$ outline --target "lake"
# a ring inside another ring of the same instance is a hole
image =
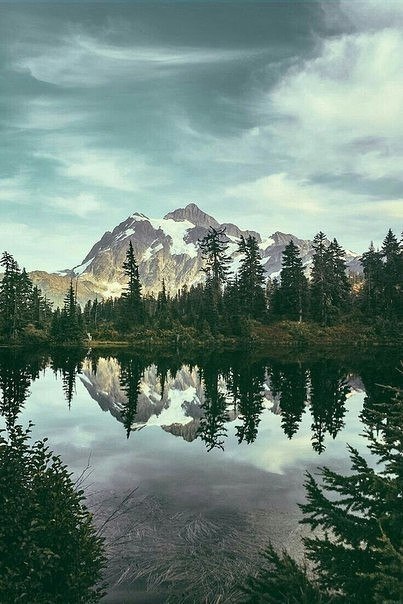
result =
[[[380,384],[397,385],[399,360],[394,352],[379,352],[353,358],[312,358],[292,356],[286,359],[248,356],[240,353],[207,355],[192,359],[132,354],[126,350],[106,351],[56,350],[52,354],[2,349],[0,353],[0,384],[3,414],[12,412],[24,426],[33,421],[32,438],[45,438],[83,485],[96,522],[106,536],[109,560],[107,569],[108,591],[103,603],[209,602],[234,603],[239,597],[239,582],[259,561],[259,552],[269,540],[300,558],[302,554],[299,502],[304,500],[304,473],[325,464],[341,472],[349,469],[346,442],[366,452],[359,413],[389,395]]]

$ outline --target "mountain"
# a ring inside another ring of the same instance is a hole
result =
[[[180,288],[193,285],[203,280],[204,274],[201,270],[203,262],[197,242],[205,236],[210,226],[216,228],[225,228],[228,241],[228,252],[233,260],[232,270],[236,271],[239,263],[237,248],[237,242],[241,236],[247,237],[252,234],[258,242],[267,276],[274,277],[278,275],[281,269],[282,252],[291,239],[299,247],[304,265],[308,273],[313,254],[312,241],[300,239],[292,234],[287,234],[277,231],[270,235],[248,230],[243,230],[233,223],[220,223],[213,217],[204,212],[193,202],[184,207],[168,213],[162,218],[150,218],[141,213],[135,212],[118,225],[112,231],[108,231],[93,246],[80,264],[72,268],[50,274],[40,271],[30,273],[31,278],[56,305],[62,304],[64,295],[72,278],[77,279],[78,301],[83,304],[89,299],[116,296],[120,295],[126,282],[122,267],[130,240],[133,246],[139,266],[139,271],[144,293],[156,292],[160,290],[163,278],[171,295]],[[359,272],[361,268],[356,254],[348,251],[347,262],[351,271]]]

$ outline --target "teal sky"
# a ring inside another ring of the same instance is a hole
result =
[[[267,235],[279,229],[309,239],[321,228],[348,248],[360,252],[367,248],[371,238],[379,245],[389,227],[400,233],[403,213],[403,0],[377,0],[229,2],[172,1],[158,2],[0,2],[0,247],[13,253],[22,266],[54,271],[79,264],[97,238],[137,210],[155,218],[193,201],[220,220],[259,230]]]

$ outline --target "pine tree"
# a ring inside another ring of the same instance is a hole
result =
[[[402,246],[390,228],[383,242],[381,250],[381,254],[383,261],[382,281],[383,286],[384,308],[388,316],[394,317],[402,311],[402,292],[403,270],[403,251]]]
[[[11,254],[4,252],[0,261],[0,265],[4,267],[4,275],[0,285],[0,333],[5,339],[10,340],[20,339],[27,334],[27,329],[28,325],[42,329],[48,326],[51,316],[51,306],[42,295],[40,289],[34,286],[25,269],[20,270],[18,264]]]
[[[363,414],[362,418],[366,426],[365,435],[369,442],[369,449],[382,469],[376,470],[357,450],[349,446],[352,471],[348,476],[342,475],[326,467],[320,470],[321,484],[308,472],[305,485],[307,492],[307,503],[300,505],[304,515],[302,522],[314,529],[320,528],[319,535],[305,538],[304,543],[307,557],[314,565],[314,572],[308,574],[306,567],[298,564],[285,552],[278,554],[270,544],[264,555],[266,559],[257,574],[250,576],[244,589],[248,596],[247,602],[255,604],[269,603],[274,604],[290,603],[323,604],[337,603],[346,604],[398,604],[403,601],[403,544],[402,521],[403,445],[403,390],[389,388],[391,396],[387,404],[379,405],[376,411],[372,410],[369,421]]]
[[[336,239],[333,239],[328,248],[327,251],[329,258],[329,268],[330,292],[333,315],[336,319],[341,316],[349,309],[350,303],[350,293],[351,289],[350,282],[347,275],[347,270],[345,258],[345,252],[338,243]]]
[[[2,333],[8,339],[16,339],[20,328],[19,290],[19,284],[21,277],[21,272],[17,263],[11,254],[4,252],[0,261],[0,265],[4,268],[4,275],[0,285],[0,313],[2,321]]]
[[[314,253],[312,259],[311,282],[310,287],[311,309],[311,315],[314,320],[324,325],[332,324],[336,320],[348,309],[349,305],[350,284],[346,272],[345,255],[344,251],[335,238],[329,245],[324,232],[319,232],[315,237],[313,241]]]
[[[271,279],[269,278],[266,285],[266,292],[268,307],[268,315],[270,321],[274,322],[282,318],[282,303],[280,291],[280,284],[278,279],[276,278]]]
[[[303,270],[303,266],[298,247],[294,243],[292,238],[290,242],[285,248],[282,255],[282,269],[280,273],[280,278],[279,299],[280,307],[279,311],[284,318],[301,322],[306,316],[307,312],[308,290],[308,283]]]
[[[165,284],[165,280],[163,278],[162,283],[162,289],[158,293],[156,304],[156,308],[155,312],[156,318],[158,322],[159,327],[163,328],[167,328],[170,326],[172,319],[170,315],[169,302],[166,290]]]
[[[261,257],[260,252],[256,238],[250,235],[245,239],[242,235],[238,245],[238,251],[242,254],[238,276],[238,285],[240,312],[244,316],[248,316],[254,319],[261,320],[265,318],[266,312],[266,307],[265,296],[263,288],[265,271],[261,263]]]
[[[381,252],[375,250],[373,242],[371,242],[368,252],[364,253],[360,260],[363,268],[364,278],[364,284],[361,296],[362,306],[364,312],[367,316],[374,317],[380,313],[383,303],[383,278],[382,274],[383,270],[382,256]]]
[[[331,300],[329,283],[329,256],[327,252],[327,241],[324,232],[320,232],[314,237],[313,244],[314,253],[312,259],[311,282],[310,293],[311,291],[311,314],[313,319],[325,325],[329,323],[331,312]]]
[[[217,229],[210,227],[208,232],[203,239],[199,240],[199,245],[205,265],[202,270],[206,273],[208,282],[210,282],[214,290],[221,291],[222,285],[226,283],[230,272],[228,268],[231,260],[226,253],[228,246],[227,240],[225,232],[225,228]]]
[[[130,241],[125,260],[122,266],[125,274],[128,279],[128,283],[126,288],[121,297],[122,305],[121,304],[122,318],[122,322],[125,327],[130,328],[142,323],[144,318],[142,299],[142,287],[140,282],[138,266],[134,254],[132,242]]]
[[[64,299],[64,305],[62,309],[57,309],[53,314],[50,333],[52,339],[55,343],[62,344],[80,345],[84,338],[84,323],[80,306],[77,304],[75,291],[72,280]]]

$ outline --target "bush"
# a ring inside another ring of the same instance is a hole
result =
[[[30,427],[26,430],[17,425],[1,431],[0,438],[0,596],[1,603],[48,604],[91,604],[99,601],[104,592],[99,584],[105,563],[102,540],[97,534],[92,522],[92,516],[83,503],[83,492],[76,490],[66,467],[58,456],[53,454],[46,445],[46,439],[33,444],[29,442]]]

